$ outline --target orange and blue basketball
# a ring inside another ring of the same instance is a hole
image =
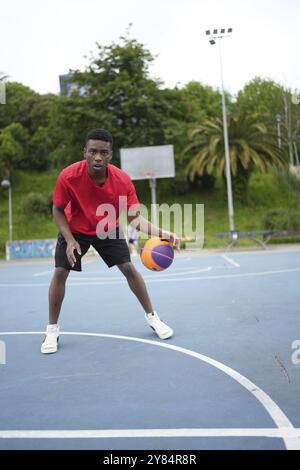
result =
[[[153,271],[162,271],[168,268],[172,264],[174,257],[174,251],[172,246],[170,242],[165,240],[160,239],[155,237],[150,239],[144,243],[142,247],[140,252],[140,256],[141,260],[145,267]]]

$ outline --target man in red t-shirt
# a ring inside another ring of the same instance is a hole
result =
[[[130,260],[130,254],[123,234],[119,227],[118,219],[122,210],[126,210],[128,222],[133,222],[137,229],[152,236],[157,236],[170,240],[179,250],[180,246],[180,240],[174,233],[168,232],[154,226],[139,214],[139,202],[133,185],[130,178],[125,172],[110,164],[112,157],[112,136],[104,129],[93,129],[87,136],[84,151],[84,160],[74,163],[63,170],[58,177],[53,197],[53,217],[59,229],[55,255],[55,269],[49,290],[49,322],[46,332],[46,337],[41,347],[41,353],[55,353],[58,348],[59,329],[58,320],[65,292],[65,286],[70,270],[81,271],[81,259],[88,250],[91,245],[96,249],[108,267],[117,266],[126,278],[130,288],[136,296],[144,309],[146,321],[161,339],[170,338],[173,334],[173,330],[160,320],[153,308],[143,279]]]

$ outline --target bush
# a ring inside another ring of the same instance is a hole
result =
[[[193,181],[190,181],[190,184],[191,188],[213,191],[215,188],[216,179],[214,175],[209,175],[209,174],[205,172],[202,176],[196,175]]]
[[[292,231],[300,231],[300,212],[291,212],[290,215],[290,220],[289,229]]]
[[[263,220],[265,230],[275,230],[296,231],[300,231],[300,212],[290,211],[286,209],[278,209],[276,210],[272,210],[267,212]]]
[[[294,174],[289,171],[280,171],[282,172],[278,172],[277,177],[280,184],[283,188],[287,188],[289,192],[293,194],[294,196],[299,197],[300,195],[300,181]]]
[[[28,194],[24,197],[23,203],[22,210],[25,215],[49,215],[50,212],[49,197],[46,196],[40,193],[36,193],[32,192]]]
[[[190,182],[186,180],[179,177],[175,177],[175,178],[171,180],[171,183],[170,188],[173,193],[174,194],[178,196],[182,196],[186,194],[190,191],[191,187],[191,186]]]

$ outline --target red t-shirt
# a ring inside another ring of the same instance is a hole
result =
[[[65,214],[72,232],[90,235],[106,232],[118,227],[118,222],[119,216],[122,210],[131,211],[139,207],[139,203],[134,186],[130,178],[125,172],[110,164],[108,166],[108,176],[103,186],[98,186],[88,173],[87,160],[82,160],[71,165],[62,170],[58,177],[53,196],[53,203],[65,209]]]

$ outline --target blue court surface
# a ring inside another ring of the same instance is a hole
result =
[[[160,273],[147,271],[136,257],[133,262],[144,277],[157,313],[176,331],[172,339],[163,341],[156,337],[145,321],[142,309],[117,268],[108,269],[99,257],[85,257],[82,273],[70,273],[60,321],[62,331],[58,354],[42,355],[40,349],[47,321],[47,293],[53,267],[52,260],[41,261],[0,263],[1,356],[0,367],[1,386],[0,449],[200,449],[300,449],[300,248],[292,247],[287,249],[241,252],[180,253],[168,270]]]

